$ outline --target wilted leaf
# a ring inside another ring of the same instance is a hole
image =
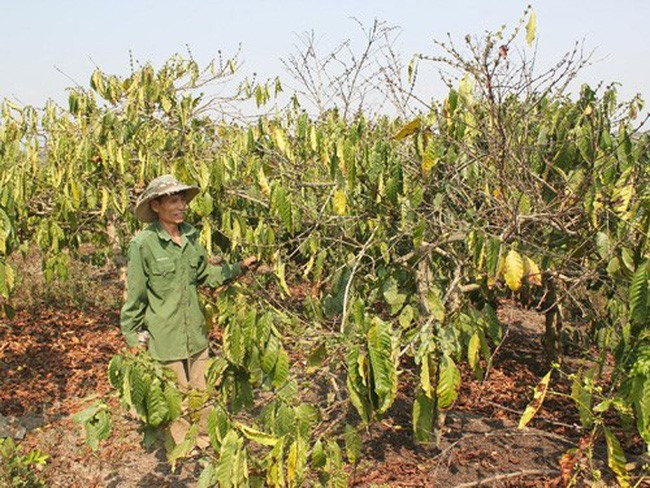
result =
[[[609,429],[605,426],[603,426],[607,446],[608,460],[608,464],[609,466],[615,474],[620,487],[623,488],[627,488],[630,486],[628,474],[625,467],[627,462],[622,448],[619,441]]]
[[[525,427],[533,418],[543,403],[548,387],[552,370],[544,376],[535,388],[533,399],[526,408],[520,420],[518,428],[521,429]]]
[[[419,130],[421,126],[421,122],[419,118],[416,118],[404,126],[396,133],[393,136],[394,139],[399,140],[403,139],[415,133]]]
[[[515,250],[510,250],[506,258],[503,272],[506,283],[511,290],[516,291],[521,287],[522,281],[524,274],[524,263],[522,257]]]
[[[535,39],[536,35],[536,12],[533,10],[531,13],[528,23],[526,25],[526,40],[529,46],[531,46]]]
[[[535,262],[531,259],[525,256],[524,256],[523,260],[526,279],[529,284],[537,286],[542,286],[541,273],[539,268]]]

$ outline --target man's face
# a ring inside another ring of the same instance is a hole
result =
[[[151,209],[157,214],[159,221],[163,223],[179,225],[183,222],[187,207],[186,194],[183,192],[170,195],[164,195],[150,202]]]

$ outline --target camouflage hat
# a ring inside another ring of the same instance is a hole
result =
[[[200,191],[198,186],[183,184],[171,175],[167,174],[158,177],[152,180],[144,191],[138,198],[135,208],[135,214],[137,219],[144,222],[151,222],[156,219],[156,215],[148,204],[153,200],[161,196],[181,192],[185,192],[187,196],[187,202],[191,201]]]

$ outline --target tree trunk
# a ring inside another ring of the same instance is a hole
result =
[[[561,306],[557,299],[556,285],[553,277],[547,277],[546,281],[547,293],[546,299],[544,303],[545,315],[545,332],[544,341],[545,359],[548,364],[561,361],[562,351],[561,345],[562,313]]]
[[[126,257],[122,254],[121,247],[114,216],[111,216],[108,222],[107,229],[107,233],[111,245],[113,257],[113,262],[114,268],[118,276],[118,278],[123,290],[123,299],[126,300]]]
[[[429,291],[433,288],[434,280],[429,264],[428,259],[424,258],[419,263],[416,272],[416,282],[419,299],[419,304],[424,318],[428,320],[431,313],[428,297]],[[434,415],[432,424],[433,444],[438,450],[441,446],[443,429],[446,415],[446,411],[440,411],[437,406],[438,402],[437,395],[434,395]],[[439,375],[439,354],[437,352],[435,362],[435,373],[433,376],[434,380],[433,384],[437,386]]]

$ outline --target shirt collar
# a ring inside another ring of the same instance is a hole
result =
[[[167,231],[161,226],[159,221],[157,219],[152,222],[152,228],[156,233],[159,239],[166,241],[171,241],[171,237]],[[186,222],[182,222],[179,229],[182,236],[188,237],[196,233],[198,230],[188,223]]]

